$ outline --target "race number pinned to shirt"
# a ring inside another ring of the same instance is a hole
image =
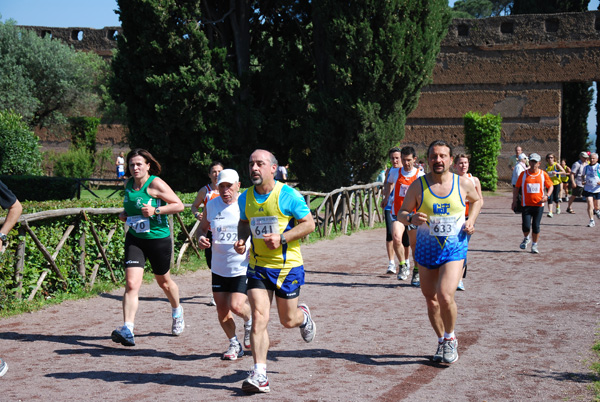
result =
[[[430,235],[435,236],[454,236],[458,234],[460,228],[457,227],[456,222],[456,218],[450,217],[431,216],[429,224],[429,231]]]
[[[232,225],[230,226],[217,226],[213,232],[213,237],[216,232],[216,236],[213,240],[215,244],[234,244],[237,240],[237,225]]]
[[[144,217],[140,215],[135,216],[128,216],[126,222],[129,227],[137,233],[146,233],[150,232],[150,221],[148,217]]]
[[[251,218],[250,224],[253,237],[260,239],[264,239],[264,235],[267,234],[279,233],[279,228],[278,221],[277,217],[273,216],[267,216],[263,217],[255,217]]]
[[[406,195],[406,193],[409,187],[409,185],[403,184],[401,184],[399,191],[399,197],[405,197]]]
[[[541,191],[541,184],[539,183],[527,183],[527,192],[530,194],[540,193]]]

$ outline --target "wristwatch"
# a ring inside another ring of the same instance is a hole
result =
[[[412,212],[408,214],[407,220],[409,224],[412,224],[412,217],[414,216],[414,212]]]
[[[156,215],[160,215],[160,209],[159,208],[155,208],[155,213]]]
[[[285,238],[283,234],[280,235],[281,243],[282,245],[287,244],[286,238]]]
[[[2,242],[6,242],[7,238],[7,235],[3,233],[0,232],[0,239]]]

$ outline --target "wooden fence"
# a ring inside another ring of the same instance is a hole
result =
[[[73,230],[84,220],[89,224],[78,240],[82,251],[79,257],[78,273],[86,280],[86,284],[90,289],[94,284],[100,264],[96,263],[92,268],[90,276],[86,279],[85,254],[86,237],[91,235],[97,248],[98,256],[104,263],[109,271],[113,282],[117,282],[114,272],[106,253],[106,249],[119,225],[120,221],[109,229],[103,244],[94,225],[87,215],[118,215],[123,208],[70,208],[66,209],[51,210],[21,215],[17,225],[20,239],[16,248],[15,268],[16,298],[23,298],[23,273],[25,261],[25,239],[28,234],[47,262],[49,267],[63,283],[66,279],[56,263],[57,256],[69,237],[73,234]],[[318,206],[312,211],[316,224],[315,234],[321,237],[327,236],[334,232],[346,233],[359,227],[373,227],[374,223],[383,221],[379,206],[382,195],[382,185],[378,182],[369,184],[341,188],[328,193],[301,191],[308,205],[317,200],[321,200]],[[58,244],[54,247],[42,244],[29,223],[75,215],[75,221],[67,226]],[[176,261],[173,254],[171,265],[179,268],[183,257],[190,246],[200,258],[200,254],[193,237],[200,224],[197,220],[189,231],[179,214],[168,216],[172,234],[174,220],[177,220],[183,234],[183,239]],[[45,280],[48,270],[42,270],[36,285],[29,295],[28,300],[33,299]],[[54,248],[54,252],[50,253],[49,248]],[[174,239],[172,246],[174,251],[175,245]],[[5,221],[1,218],[0,225]]]

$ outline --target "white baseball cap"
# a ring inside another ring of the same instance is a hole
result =
[[[217,185],[218,185],[224,182],[232,184],[239,182],[239,176],[237,172],[235,170],[231,169],[224,169],[219,173],[218,178]]]

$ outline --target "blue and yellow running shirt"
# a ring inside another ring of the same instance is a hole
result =
[[[432,192],[425,176],[419,178],[422,191],[422,201],[416,211],[424,213],[428,216],[427,222],[419,226],[417,232],[417,240],[414,258],[418,264],[428,268],[436,268],[450,261],[458,261],[466,258],[469,236],[462,230],[465,222],[465,204],[460,193],[459,175],[453,174],[452,189],[447,196],[441,197]]]
[[[296,221],[307,216],[311,212],[303,197],[294,189],[276,180],[274,189],[268,194],[258,194],[252,186],[239,196],[238,201],[240,209],[240,219],[249,222],[251,231],[251,243],[249,267],[258,266],[268,268],[281,269],[302,266],[303,262],[300,250],[300,240],[291,241],[274,250],[268,248],[263,239],[263,235],[269,233],[283,233],[296,226]]]

